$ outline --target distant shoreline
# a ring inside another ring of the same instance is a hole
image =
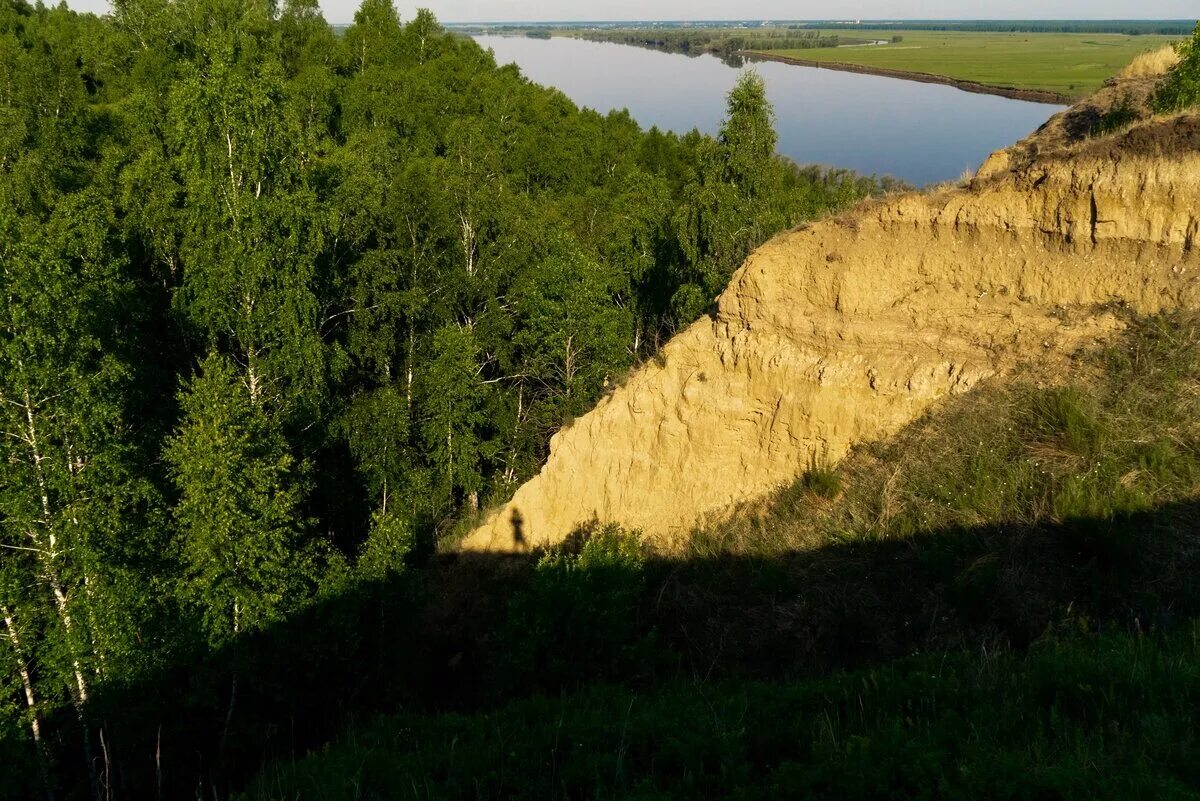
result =
[[[1048,90],[1026,89],[997,86],[935,74],[860,65],[842,62],[820,61],[780,55],[759,51],[739,51],[737,55],[753,60],[773,61],[792,65],[888,77],[925,83],[947,85],[972,93],[993,95],[1032,102],[1059,105],[1072,105],[1078,98]]]

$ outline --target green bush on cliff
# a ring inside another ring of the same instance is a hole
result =
[[[1181,61],[1170,73],[1156,94],[1153,103],[1156,112],[1161,113],[1174,112],[1200,104],[1200,23],[1191,38],[1178,45]]]
[[[1117,131],[1139,120],[1140,114],[1133,101],[1129,95],[1124,95],[1116,105],[1101,114],[1092,125],[1088,133],[1093,137],[1106,135]]]

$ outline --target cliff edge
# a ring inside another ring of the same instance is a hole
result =
[[[1040,134],[992,157],[970,186],[931,194],[913,194],[867,204],[850,213],[783,234],[759,248],[735,274],[712,316],[696,322],[589,412],[554,437],[547,465],[461,543],[466,550],[514,550],[554,543],[591,520],[620,523],[667,544],[710,515],[793,482],[814,462],[836,462],[856,443],[883,438],[899,430],[939,399],[1030,361],[1066,365],[1071,353],[1122,327],[1117,305],[1145,314],[1200,304],[1200,114],[1150,120],[1108,137],[1092,139],[1063,134],[1070,110],[1050,121]]]

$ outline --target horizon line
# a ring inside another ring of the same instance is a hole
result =
[[[1149,17],[1107,18],[1081,17],[1024,17],[910,18],[774,18],[748,17],[744,18],[661,18],[524,19],[454,20],[442,21],[446,25],[523,24],[550,25],[554,24],[623,23],[734,23],[757,22],[786,23],[816,23],[831,22],[845,24],[865,24],[869,22],[908,23],[974,23],[995,22],[999,23],[1022,22],[1066,22],[1070,23],[1089,22],[1103,23],[1144,22],[1181,23],[1193,24],[1196,20],[1190,17],[1178,18]]]

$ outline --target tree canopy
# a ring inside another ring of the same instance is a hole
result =
[[[776,157],[772,114],[761,79],[749,73],[730,95],[728,118],[718,137],[642,130],[628,113],[581,110],[559,92],[535,85],[467,38],[446,33],[428,11],[398,11],[389,0],[364,0],[349,28],[337,34],[324,22],[315,0],[118,0],[105,18],[20,0],[0,0],[0,613],[0,760],[28,767],[0,798],[54,794],[102,798],[129,747],[91,704],[98,688],[131,682],[182,653],[206,653],[299,612],[323,593],[411,568],[485,506],[504,499],[545,460],[550,436],[711,304],[745,254],[774,232],[879,190],[879,183],[847,173],[798,168]],[[132,767],[123,774],[129,797],[152,797]],[[234,719],[236,686],[211,689]]]

